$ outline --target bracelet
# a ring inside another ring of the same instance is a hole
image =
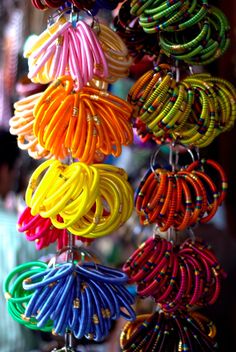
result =
[[[39,145],[37,137],[33,133],[33,124],[34,122],[33,109],[36,103],[42,94],[43,93],[38,93],[20,100],[14,104],[14,116],[10,119],[9,123],[10,127],[10,133],[17,136],[17,143],[19,148],[23,150],[27,150],[30,156],[35,159],[46,158],[50,158],[51,156],[49,152]]]
[[[63,164],[56,160],[48,160],[42,164],[35,170],[30,179],[25,196],[26,203],[30,209],[32,216],[39,215],[44,218],[50,218],[53,226],[58,229],[66,229],[75,235],[88,238],[94,238],[107,235],[117,229],[131,216],[133,204],[132,190],[127,180],[127,174],[121,169],[112,166],[100,164],[89,166],[81,162],[76,162],[70,165]]]
[[[121,99],[109,93],[90,87],[86,87],[76,93],[72,93],[73,85],[73,81],[69,76],[63,77],[51,84],[37,102],[34,107],[33,113],[35,117],[33,128],[34,135],[38,138],[40,145],[58,158],[62,159],[67,155],[69,149],[73,158],[77,158],[81,161],[89,163],[105,155],[111,154],[117,157],[121,152],[121,145],[127,145],[132,143],[133,137],[132,128],[129,121],[131,117],[132,107],[127,103]]]
[[[153,350],[167,350],[167,348],[174,351],[178,345],[178,351],[183,351],[188,350],[192,351],[202,349],[205,351],[213,351],[217,350],[217,344],[215,340],[216,328],[214,324],[207,318],[197,312],[188,313],[181,311],[172,316],[161,311],[156,312],[148,315],[139,315],[134,322],[128,322],[123,328],[120,339],[120,345],[123,352],[140,351],[144,352]]]
[[[201,5],[196,1],[192,2],[192,4],[187,1],[174,1],[170,3],[165,3],[163,0],[163,4],[157,7],[148,7],[140,16],[140,24],[147,33],[154,33],[158,31],[177,31],[186,29],[196,24],[200,21],[204,19],[208,12],[208,1],[202,0]]]
[[[130,283],[137,283],[137,294],[142,297],[152,296],[155,300],[165,312],[172,313],[179,309],[186,307],[189,309],[194,306],[202,306],[208,304],[213,304],[217,299],[220,293],[222,279],[225,278],[225,274],[220,265],[218,260],[210,248],[198,239],[194,240],[188,239],[180,246],[174,245],[163,238],[157,237],[149,239],[138,248],[131,256],[123,266],[123,271],[128,275]]]
[[[160,47],[167,56],[179,60],[183,60],[189,64],[194,65],[205,65],[210,63],[225,53],[230,43],[228,35],[229,29],[229,24],[226,17],[222,11],[215,7],[212,6],[208,8],[207,13],[203,20],[193,26],[193,30],[190,30],[191,34],[185,29],[184,33],[181,31],[173,34],[163,31],[160,34]],[[185,34],[185,40],[183,43],[183,34]],[[191,38],[187,43],[186,38]]]
[[[136,190],[134,200],[137,213],[141,224],[146,225],[155,222],[163,233],[173,226],[177,231],[181,231],[199,222],[204,223],[210,221],[225,198],[227,187],[227,179],[224,171],[220,165],[214,161],[210,160],[197,160],[186,167],[177,171],[169,171],[159,168],[154,169],[151,167],[144,176]],[[207,175],[209,166],[215,170],[213,178]],[[203,168],[204,163],[207,167]]]
[[[64,19],[60,18],[60,24],[55,23],[39,36],[34,45],[34,50],[29,51],[24,54],[29,60],[29,78],[34,82],[47,83],[52,81],[61,76],[70,74],[71,78],[75,81],[75,89],[81,89],[95,77],[104,80],[108,75],[108,65],[101,46],[97,37],[92,28],[83,21],[78,21],[75,27]]]
[[[109,75],[105,80],[110,83],[114,83],[117,79],[127,77],[129,74],[129,69],[132,63],[132,59],[129,55],[128,50],[125,44],[121,38],[113,31],[109,27],[104,25],[100,22],[97,35],[106,59],[107,60]]]
[[[153,138],[157,143],[167,140],[177,140],[184,144],[199,147],[204,147],[210,144],[216,136],[232,127],[236,117],[235,108],[236,94],[235,90],[229,82],[219,79],[213,77],[208,74],[195,74],[186,78],[179,82],[175,80],[170,66],[161,64],[144,74],[133,86],[130,90],[128,96],[128,100],[134,107],[135,127],[138,126],[138,133],[145,138]]]
[[[52,243],[57,242],[57,249],[60,250],[68,245],[68,234],[66,229],[58,229],[53,226],[50,219],[46,219],[42,218],[39,214],[35,216],[31,216],[31,209],[27,206],[19,217],[18,222],[18,231],[24,233],[28,241],[34,241],[37,250],[42,250],[40,249],[46,248]]]
[[[70,1],[67,1],[80,10],[91,10],[94,15],[99,9],[103,8],[111,10],[115,9],[120,1],[118,0],[85,0],[87,1],[81,0],[68,0]],[[54,9],[62,7],[68,2],[64,0],[31,0],[33,6],[39,10],[44,10],[50,8],[50,9]]]
[[[43,271],[47,268],[46,264],[42,262],[33,262],[29,263],[25,263],[18,266],[13,270],[9,274],[4,281],[3,288],[5,296],[7,300],[7,308],[9,313],[12,317],[15,320],[19,323],[24,325],[28,328],[35,330],[38,330],[37,323],[34,317],[29,318],[31,319],[26,318],[25,314],[25,307],[28,302],[32,296],[32,293],[28,293],[23,290],[22,285],[23,281],[30,275],[34,275],[35,273],[39,273]],[[40,330],[45,331],[51,331],[52,327],[51,321],[49,322]]]
[[[158,42],[158,38],[156,34],[146,34],[141,27],[138,22],[138,17],[132,15],[129,13],[131,0],[126,0],[122,5],[119,10],[118,15],[114,18],[113,23],[115,29],[118,34],[122,39],[126,45],[128,49],[130,55],[135,58],[135,62],[141,60],[145,55],[149,55],[153,56],[154,55],[158,56],[159,52]]]

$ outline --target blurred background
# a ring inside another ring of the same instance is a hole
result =
[[[43,88],[37,85],[32,85],[27,78],[27,62],[23,57],[23,48],[30,35],[42,33],[47,24],[48,12],[37,11],[33,7],[30,0],[1,0],[0,7],[0,183],[0,285],[11,269],[21,263],[42,258],[47,260],[55,251],[56,247],[52,246],[40,252],[36,251],[34,244],[26,241],[23,234],[18,233],[16,226],[18,215],[24,207],[24,193],[29,177],[39,162],[29,158],[27,152],[20,151],[17,147],[16,138],[8,134],[9,120],[13,113],[13,103],[23,97],[36,92]],[[236,164],[235,160],[236,146],[236,132],[235,128],[229,132],[222,134],[208,147],[201,151],[201,156],[216,159],[224,168],[229,180],[229,190],[225,203],[220,209],[211,223],[197,227],[194,231],[211,244],[228,276],[224,283],[220,297],[215,305],[204,311],[217,324],[218,332],[219,351],[236,351],[236,195]],[[55,347],[63,346],[63,341],[50,335],[29,331],[13,321],[7,312],[5,300],[1,291],[0,296],[0,352],[31,351],[49,352]],[[124,262],[141,241],[153,232],[149,229],[142,229],[134,212],[130,220],[116,233],[106,238],[96,241],[96,250],[107,264],[116,267],[121,267]],[[236,1],[224,0],[211,2],[222,8],[228,17],[231,27],[231,46],[224,56],[206,68],[211,73],[226,79],[236,85]],[[115,160],[111,157],[106,161],[122,167],[128,172],[130,181],[135,188],[141,177],[150,164],[150,157],[155,149],[155,144],[142,145],[137,138],[133,146],[124,148],[121,158]],[[123,321],[118,321],[114,326],[109,339],[100,345],[87,345],[87,341],[76,342],[79,351],[97,352],[102,351],[119,352],[119,336]],[[133,65],[129,78],[115,83],[111,88],[113,93],[125,98],[135,79],[140,76],[148,68],[145,64]],[[152,302],[147,299],[137,301],[137,312],[150,312],[152,308]],[[109,23],[112,19],[111,13],[105,12],[99,13],[103,20]]]

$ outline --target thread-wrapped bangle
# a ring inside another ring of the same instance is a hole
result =
[[[137,283],[137,294],[142,297],[152,296],[165,312],[171,313],[184,307],[188,309],[194,306],[202,306],[208,304],[213,304],[217,299],[219,295],[221,286],[221,282],[225,274],[212,250],[200,240],[195,240],[187,239],[181,246],[175,245],[163,238],[156,237],[149,239],[138,248],[131,256],[123,266],[124,271],[128,276],[131,283]]]
[[[129,352],[140,351],[147,352],[153,350],[172,350],[187,351],[185,350],[193,351],[201,349],[210,352],[218,350],[216,341],[215,340],[216,328],[212,321],[201,314],[197,312],[188,313],[181,311],[173,315],[167,315],[161,311],[148,315],[137,316],[137,319],[133,322],[128,322],[123,329],[120,338],[120,345],[123,352]]]

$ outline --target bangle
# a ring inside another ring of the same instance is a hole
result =
[[[92,163],[96,159],[97,155],[105,155],[112,154],[117,157],[121,152],[121,145],[128,145],[132,143],[133,137],[132,128],[129,121],[131,117],[132,107],[120,98],[116,97],[109,93],[101,91],[98,88],[86,87],[76,93],[72,93],[73,85],[73,80],[69,77],[62,77],[49,87],[39,99],[34,107],[33,113],[35,117],[33,128],[33,133],[38,139],[41,146],[52,153],[58,158],[63,159],[70,149],[72,157],[77,158],[81,161],[88,163]],[[64,125],[65,129],[61,127]]]
[[[32,316],[30,319],[26,318],[25,314],[25,307],[31,298],[33,293],[28,293],[23,290],[22,286],[23,280],[25,280],[28,275],[33,275],[41,272],[47,268],[46,264],[42,262],[32,262],[30,263],[25,263],[18,266],[13,270],[9,274],[5,279],[3,288],[5,296],[7,300],[7,305],[8,311],[11,316],[15,320],[19,323],[25,325],[26,327],[34,330],[38,330],[36,319]],[[51,321],[49,322],[40,330],[45,331],[51,331],[52,327]]]
[[[136,321],[126,323],[122,331],[120,339],[120,345],[123,352],[141,351],[160,350],[167,350],[167,348],[174,351],[178,345],[179,351],[204,349],[204,351],[214,351],[218,348],[215,339],[216,329],[214,324],[209,319],[195,311],[190,313],[180,311],[174,315],[165,314],[165,313],[161,311],[154,312],[156,313],[137,316]]]
[[[172,34],[164,31],[160,33],[160,46],[164,53],[168,56],[178,60],[183,60],[189,64],[194,65],[205,65],[210,63],[222,55],[227,49],[229,45],[229,37],[228,39],[229,25],[227,19],[221,10],[212,6],[207,10],[207,14],[200,23],[195,24],[191,33],[191,38],[189,42],[183,42],[182,31]],[[189,37],[190,33],[185,29],[186,36]],[[192,36],[196,31],[200,31],[197,35],[193,37]]]
[[[29,60],[29,77],[33,82],[46,83],[53,81],[58,77],[70,74],[72,79],[76,81],[75,87],[77,90],[82,88],[96,76],[101,80],[105,79],[108,75],[108,65],[100,43],[92,28],[83,21],[78,21],[75,28],[71,22],[67,22],[60,17],[59,26],[57,22],[51,26],[43,33],[39,36],[34,45],[34,50],[29,51],[24,54]]]
[[[226,195],[227,185],[227,180],[224,172],[220,165],[211,160],[203,161],[196,161],[192,163],[184,169],[173,172],[162,169],[154,169],[151,167],[144,176],[135,192],[135,205],[138,216],[142,225],[147,225],[155,222],[163,233],[173,226],[177,231],[181,231],[199,222],[204,223],[210,221],[223,201]],[[213,177],[208,176],[208,167],[203,170],[204,163],[214,168],[216,172]]]
[[[9,123],[10,127],[10,133],[18,136],[17,139],[18,147],[23,150],[27,150],[30,156],[36,159],[45,158],[51,157],[50,153],[43,148],[39,145],[37,137],[34,136],[33,131],[34,116],[33,115],[33,109],[36,103],[40,97],[42,93],[38,93],[18,101],[14,105],[14,116],[10,119]]]
[[[208,13],[208,1],[204,0],[201,0],[201,5],[196,1],[191,3],[184,1],[175,1],[170,4],[163,1],[163,4],[157,7],[153,7],[151,6],[144,11],[140,16],[140,24],[147,33],[154,33],[158,31],[170,32],[184,30],[198,23],[205,18]]]
[[[39,214],[35,216],[31,216],[31,209],[27,206],[20,216],[18,220],[18,232],[24,232],[27,240],[30,241],[34,241],[37,251],[47,247],[52,243],[57,242],[57,249],[59,250],[63,248],[68,245],[68,234],[66,229],[58,229],[53,226],[50,219],[46,219],[42,218]]]
[[[53,9],[59,8],[65,5],[66,1],[64,0],[31,0],[32,5],[39,10],[44,10],[48,8]],[[81,10],[85,10],[83,9],[89,10],[94,6],[95,0],[86,0],[86,2],[83,0],[78,0],[80,1],[74,0],[70,0],[69,2],[73,4],[76,7]]]
[[[90,238],[100,237],[108,234],[114,231],[118,228],[131,216],[133,204],[132,188],[127,181],[127,174],[122,170],[112,166],[98,164],[89,166],[81,162],[76,162],[70,165],[63,164],[56,160],[48,160],[39,166],[31,176],[25,197],[27,205],[31,208],[31,213],[34,217],[38,214],[44,218],[50,218],[53,226],[58,229],[67,229],[75,235]],[[40,176],[44,173],[43,177]]]
[[[137,294],[142,297],[152,296],[163,310],[169,314],[175,312],[183,307],[189,309],[194,306],[201,306],[215,302],[219,295],[221,287],[221,282],[225,274],[212,250],[201,241],[188,239],[180,246],[174,245],[163,238],[157,237],[149,239],[138,248],[127,261],[123,267],[124,272],[128,275],[130,283],[137,283]]]
[[[135,127],[138,126],[138,133],[147,138],[151,138],[158,142],[168,140],[177,140],[184,144],[199,147],[204,147],[208,145],[222,132],[233,127],[236,116],[235,109],[236,93],[232,85],[222,79],[222,81],[207,74],[195,74],[178,82],[174,79],[170,66],[162,64],[144,74],[133,86],[130,90],[128,96],[128,100],[134,107],[134,116],[136,119]]]
[[[114,83],[117,79],[127,77],[129,73],[129,69],[132,63],[132,59],[129,55],[128,50],[125,44],[121,38],[113,31],[108,27],[101,23],[100,22],[97,35],[106,59],[107,60],[109,75],[105,80],[110,83]]]

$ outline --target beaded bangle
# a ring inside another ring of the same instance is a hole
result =
[[[215,302],[220,293],[221,281],[225,276],[224,272],[221,268],[217,259],[212,251],[201,240],[187,240],[180,246],[174,246],[163,238],[157,237],[148,240],[139,247],[128,260],[123,267],[124,272],[128,275],[131,283],[137,283],[137,293],[142,297],[152,296],[165,312],[172,313],[184,306],[188,308],[196,305],[201,306]]]
[[[211,352],[217,350],[217,345],[214,338],[216,329],[214,324],[204,316],[198,313],[199,312],[188,313],[181,311],[174,315],[167,315],[161,311],[153,314],[138,316],[134,322],[127,323],[123,329],[120,339],[120,345],[123,352],[142,351],[144,352],[153,350],[174,350],[183,351],[190,350],[188,351],[202,350]]]
[[[141,14],[140,19],[140,24],[147,33],[154,33],[160,30],[163,31],[177,31],[186,29],[196,24],[200,21],[204,19],[208,12],[208,1],[202,0],[200,5],[196,0],[191,3],[187,1],[176,1],[169,3],[163,2],[163,4],[157,7],[149,7]]]
[[[179,60],[183,60],[192,65],[205,65],[210,63],[222,55],[227,49],[229,45],[229,40],[228,36],[229,28],[229,24],[226,17],[219,9],[212,6],[208,10],[207,14],[203,21],[196,25],[190,32],[184,31],[185,39],[183,43],[183,31],[172,34],[167,32],[161,32],[160,37],[160,47],[166,55]],[[189,37],[191,35],[190,40],[186,43],[186,37]]]
[[[178,139],[181,143],[200,147],[204,147],[210,144],[217,135],[233,126],[236,116],[235,109],[236,93],[234,88],[224,80],[219,80],[207,74],[196,74],[186,78],[178,83],[174,78],[170,66],[161,64],[154,69],[149,71],[145,74],[134,84],[129,93],[128,100],[134,107],[134,116],[137,118],[136,123],[140,129],[141,134],[157,141],[167,139],[174,140]]]
[[[181,231],[199,222],[204,223],[210,221],[225,198],[227,186],[227,180],[224,172],[220,165],[211,160],[203,161],[194,162],[184,169],[175,172],[162,169],[154,169],[151,167],[144,176],[135,192],[135,207],[142,225],[147,225],[150,223],[156,223],[161,231],[165,232],[168,229],[173,226],[176,230]],[[212,167],[216,172],[213,177],[209,177],[207,173],[202,169],[204,163]]]

